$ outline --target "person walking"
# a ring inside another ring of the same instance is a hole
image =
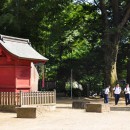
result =
[[[104,103],[108,103],[109,101],[109,95],[110,89],[109,91],[110,87],[111,86],[109,86],[105,88],[104,95]]]
[[[130,89],[129,84],[126,84],[126,87],[124,89],[125,97],[125,101],[126,105],[129,105],[130,103]]]
[[[113,88],[114,92],[115,101],[115,105],[117,105],[119,100],[121,91],[121,88],[119,84],[120,83],[116,84],[117,85]]]

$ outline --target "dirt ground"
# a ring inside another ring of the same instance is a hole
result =
[[[38,116],[38,117],[33,119],[29,118],[17,118],[16,115],[17,117],[16,113],[4,113],[0,112],[0,130],[115,130],[113,129],[122,130],[129,130],[130,128],[130,111],[113,111],[101,113],[95,113],[85,112],[85,110],[81,109],[72,109],[72,104],[71,106],[72,100],[70,99],[61,99],[57,101],[57,107],[55,111],[47,112]],[[123,99],[122,102],[119,103],[119,105],[125,106]],[[113,105],[113,101],[112,102],[111,100],[110,105]],[[97,103],[97,101],[102,102],[102,100],[96,100]]]

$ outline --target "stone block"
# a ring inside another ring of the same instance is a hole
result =
[[[86,112],[96,112],[100,113],[105,112],[109,112],[110,110],[110,106],[107,104],[102,104],[92,103],[90,104],[86,104]]]
[[[17,107],[16,110],[17,114],[17,118],[36,118],[36,107]]]

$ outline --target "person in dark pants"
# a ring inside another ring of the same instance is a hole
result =
[[[116,85],[113,89],[114,91],[115,101],[115,105],[117,105],[119,100],[121,91],[121,86],[120,88],[119,83],[117,84]]]
[[[109,94],[110,90],[109,92],[110,87],[109,85],[106,89],[105,87],[104,98],[104,103],[108,103],[109,101]]]
[[[126,105],[129,105],[130,103],[130,89],[129,84],[126,84],[126,87],[124,89],[125,97],[125,101]]]

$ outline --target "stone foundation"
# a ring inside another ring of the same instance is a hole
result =
[[[94,103],[96,104],[92,103],[94,104],[90,103],[92,104],[86,104],[86,112],[96,112],[100,113],[105,112],[109,112],[110,110],[110,106],[107,104],[98,104]]]
[[[57,108],[56,107],[55,105],[45,105],[47,106],[43,105],[45,106],[28,106],[16,107],[17,117],[18,118],[34,118],[42,116],[44,116],[44,113],[47,111],[53,111]]]
[[[41,105],[35,106],[37,105],[29,106],[30,105],[26,106],[22,106],[25,107],[36,107],[38,111],[54,111],[56,109],[56,105],[55,104],[53,105]],[[16,113],[16,108],[21,106],[11,105],[0,105],[0,111],[3,112],[12,112]]]
[[[36,106],[37,110],[40,111],[52,111],[56,110],[56,105],[38,105],[40,106]]]
[[[16,106],[17,105],[0,105],[0,111],[5,112],[16,112],[16,108],[15,110]]]
[[[130,111],[130,107],[119,107],[121,106],[113,107],[115,106],[109,108],[111,109],[109,110],[114,111]]]

